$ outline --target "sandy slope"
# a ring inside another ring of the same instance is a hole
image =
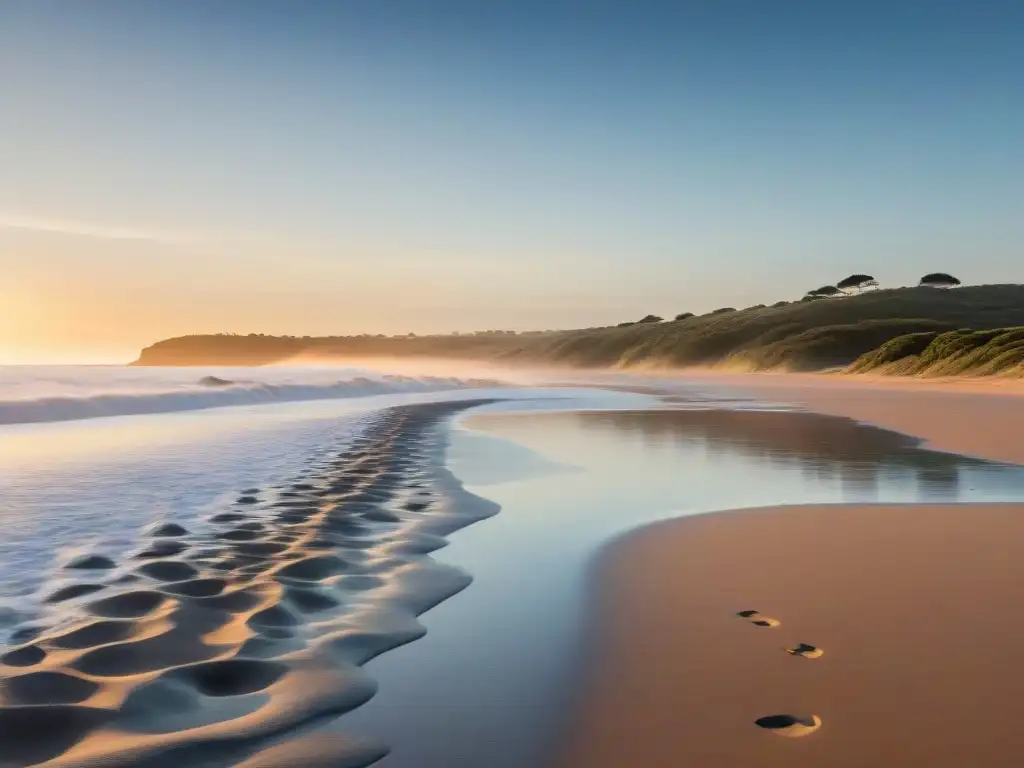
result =
[[[716,514],[675,520],[642,529],[608,550],[600,570],[595,655],[576,724],[560,765],[591,768],[635,766],[763,767],[988,766],[1020,765],[1020,690],[1024,682],[1019,650],[1024,642],[1024,614],[1017,608],[1024,570],[1019,543],[1024,535],[1024,504],[793,507]],[[755,726],[756,718],[775,714],[818,715],[822,728],[804,738],[786,739]],[[743,609],[757,609],[782,623],[776,628],[759,627],[734,615]],[[816,660],[790,655],[781,649],[801,643],[819,646],[825,654]]]

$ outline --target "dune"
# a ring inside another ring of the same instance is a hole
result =
[[[469,494],[443,467],[444,420],[460,409],[490,401],[474,400],[398,407],[382,411],[346,451],[318,459],[285,488],[245,488],[231,509],[215,513],[193,532],[171,520],[151,525],[134,555],[119,563],[97,556],[83,556],[66,563],[59,578],[66,582],[49,598],[61,606],[56,623],[20,627],[0,658],[0,765],[65,768],[203,765],[266,768],[287,765],[364,767],[388,752],[381,744],[367,744],[325,724],[373,697],[376,683],[360,668],[369,660],[425,633],[416,616],[469,585],[469,575],[431,560],[428,553],[444,545],[448,533],[497,512],[497,506]]]

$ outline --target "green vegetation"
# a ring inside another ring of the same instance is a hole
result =
[[[847,294],[852,293],[859,293],[870,288],[879,288],[879,283],[872,275],[862,274],[858,274],[851,275],[836,283],[836,288],[842,292]]]
[[[826,285],[807,292],[806,296],[811,297],[833,297],[846,294],[841,290],[836,286]]]
[[[755,370],[777,370],[802,371],[841,366],[886,342],[896,333],[937,333],[951,327],[942,321],[903,319],[867,320],[854,324],[833,325],[809,330],[743,351],[733,356],[733,363],[749,362],[743,367]]]
[[[1024,326],[982,330],[958,330],[941,333],[931,332],[909,334],[892,339],[877,349],[861,356],[849,368],[849,372],[897,375],[914,375],[930,377],[953,376],[1024,376]]]
[[[955,277],[946,273],[929,273],[921,278],[919,285],[921,286],[941,288],[950,288],[961,285],[961,281]]]
[[[507,364],[550,364],[589,368],[714,366],[746,370],[810,371],[849,366],[849,370],[894,373],[949,370],[953,359],[966,370],[1003,371],[1020,349],[1005,333],[1019,333],[1024,342],[1024,328],[1024,285],[992,285],[943,290],[921,287],[866,291],[841,298],[801,301],[737,310],[730,308],[698,316],[681,315],[679,321],[630,323],[617,327],[519,333],[495,331],[456,335],[412,336],[287,337],[219,335],[180,337],[159,342],[143,350],[137,365],[256,365],[300,359],[398,357],[474,359]]]

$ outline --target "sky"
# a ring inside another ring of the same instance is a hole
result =
[[[121,362],[160,338],[195,333],[355,334],[589,327],[639,318],[790,299],[856,271],[875,275],[884,286],[912,284],[927,271],[950,271],[966,283],[1021,282],[1024,222],[1024,4],[1018,0],[774,0],[656,1],[468,0],[6,0],[0,3],[0,362]]]

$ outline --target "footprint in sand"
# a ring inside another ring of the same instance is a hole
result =
[[[754,721],[756,725],[778,735],[793,738],[803,737],[816,731],[822,724],[821,718],[816,715],[807,717],[784,714],[761,717]]]
[[[768,627],[776,627],[782,623],[774,618],[767,617],[754,610],[744,610],[737,612],[737,616],[744,619],[757,626]]]
[[[824,653],[823,649],[805,643],[801,643],[791,648],[783,648],[784,651],[792,655],[812,659],[820,658]]]

